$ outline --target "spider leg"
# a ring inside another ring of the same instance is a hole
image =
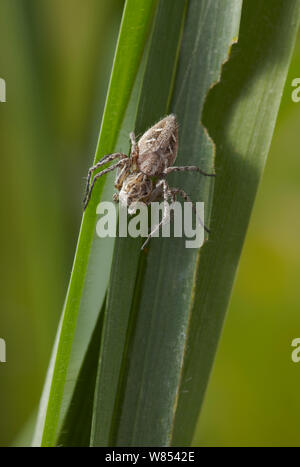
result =
[[[116,176],[114,186],[120,191],[121,188],[126,177],[128,176],[129,172],[129,165],[131,164],[131,160],[128,158],[125,160],[123,160],[123,164],[124,164],[120,171],[118,171]]]
[[[137,145],[136,141],[136,137],[134,132],[131,132],[130,135],[130,139],[133,150],[135,150]]]
[[[213,177],[217,175],[214,173],[208,173],[196,166],[181,166],[177,167],[171,166],[173,167],[167,167],[162,173],[166,175],[173,172],[186,171],[196,171],[200,173],[205,176]]]
[[[164,210],[161,222],[157,225],[154,228],[150,233],[141,248],[142,251],[149,241],[152,235],[159,229],[162,224],[164,224],[167,219],[169,214],[168,211],[169,206],[168,202],[169,196],[169,188],[166,180],[162,178],[158,183],[156,187],[157,188],[161,185],[163,185],[164,206]]]
[[[109,162],[118,158],[122,158],[123,159],[128,157],[124,154],[120,153],[112,153],[114,154],[109,154],[105,156],[97,163],[89,169],[87,178],[86,191],[84,199],[84,203],[85,205],[86,201],[88,195],[91,177],[94,171],[96,170],[103,165]]]
[[[88,204],[91,197],[91,194],[96,181],[102,176],[111,171],[116,169],[124,164],[124,161],[122,160],[117,163],[98,173],[97,173],[93,179],[92,183],[87,192],[87,194],[84,203],[84,210],[85,210]]]
[[[156,201],[162,198],[163,192],[163,183],[161,179],[155,186],[155,187],[152,192],[148,202],[147,204],[149,204],[154,201]]]
[[[134,132],[131,132],[130,134],[131,148],[131,153],[132,165],[133,171],[137,171],[137,162],[139,155],[139,150],[138,146]]]
[[[175,188],[171,188],[170,191],[171,194],[176,197],[177,194],[179,194],[185,201],[190,202],[192,203],[192,207],[200,224],[204,229],[207,233],[210,233],[210,229],[205,226],[200,217],[198,217],[195,204],[184,190]]]

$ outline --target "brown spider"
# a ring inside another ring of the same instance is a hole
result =
[[[95,182],[103,175],[113,170],[118,169],[115,181],[115,188],[120,192],[114,194],[113,199],[128,207],[129,214],[135,213],[134,203],[143,201],[146,205],[163,198],[165,206],[163,217],[160,223],[152,230],[142,248],[143,248],[157,229],[166,221],[168,214],[166,204],[170,198],[175,201],[178,194],[186,201],[192,202],[190,198],[183,190],[175,188],[170,188],[165,177],[170,173],[180,171],[196,171],[206,176],[215,176],[215,173],[207,173],[196,166],[189,166],[173,167],[177,155],[178,141],[178,127],[175,115],[171,114],[161,120],[145,132],[137,144],[134,133],[130,133],[131,147],[131,152],[130,157],[122,153],[117,153],[106,155],[95,165],[90,168],[88,172],[86,192],[84,203],[84,210],[88,205]],[[93,172],[102,166],[116,159],[120,161],[97,173],[94,177],[91,184],[90,183]],[[205,230],[209,232],[208,228],[204,226]]]

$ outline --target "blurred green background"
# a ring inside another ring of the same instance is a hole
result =
[[[0,0],[0,77],[7,81],[7,103],[0,104],[1,196],[1,299],[0,336],[7,342],[7,363],[0,363],[0,445],[5,446],[13,442],[26,425],[30,426],[33,412],[37,407],[68,282],[81,218],[85,175],[93,158],[124,0]],[[297,216],[300,204],[300,160],[298,156],[300,143],[300,105],[291,101],[292,79],[300,76],[300,40],[299,36],[290,70],[269,158],[254,210],[241,261],[229,311],[195,438],[194,445],[211,446],[265,445],[270,446],[300,445],[300,436],[298,432],[300,365],[291,362],[291,340],[300,336],[300,241],[300,221]]]

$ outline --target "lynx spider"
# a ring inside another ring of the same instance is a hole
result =
[[[207,173],[196,166],[173,166],[177,155],[178,143],[178,127],[175,115],[171,114],[161,120],[145,132],[137,144],[134,132],[130,133],[131,147],[130,157],[122,153],[107,154],[95,165],[90,168],[88,172],[84,209],[87,207],[96,181],[102,176],[111,171],[118,169],[115,181],[115,188],[120,192],[114,194],[113,199],[128,207],[129,214],[133,214],[135,210],[134,203],[143,202],[148,205],[153,201],[163,198],[165,207],[162,220],[150,233],[142,248],[147,244],[151,237],[168,218],[167,203],[171,198],[174,202],[179,194],[185,201],[191,201],[190,197],[181,189],[169,187],[166,178],[169,173],[180,171],[195,171],[205,176],[215,177],[215,173]],[[100,167],[116,159],[119,161],[96,174],[91,182],[92,174]],[[208,228],[204,226],[205,230],[209,232]]]

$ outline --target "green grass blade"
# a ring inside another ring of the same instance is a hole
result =
[[[100,344],[101,340],[100,338],[102,330],[105,305],[105,300],[102,309],[99,315],[98,320],[91,339],[79,374],[76,382],[76,386],[64,420],[63,426],[60,431],[57,443],[58,446],[79,447],[85,447],[89,445],[91,429],[93,405],[93,401],[97,370],[97,363],[99,356]]]
[[[101,350],[99,371],[95,402],[95,410],[92,431],[92,445],[97,446],[111,445],[117,429],[118,419],[118,405],[122,398],[122,386],[124,349],[128,335],[131,308],[135,292],[138,288],[136,282],[138,275],[141,240],[128,238],[117,238],[116,244],[104,324],[103,342]],[[137,135],[141,133],[167,112],[172,90],[173,77],[176,69],[178,50],[180,43],[187,2],[183,0],[178,1],[175,9],[173,0],[165,0],[160,2],[155,18],[149,53],[139,103],[137,119],[135,127]]]
[[[104,180],[97,185],[93,198],[83,218],[78,244],[65,304],[63,317],[57,339],[57,343],[49,370],[39,414],[34,443],[36,445],[51,446],[55,444],[59,429],[63,420],[75,389],[77,378],[93,332],[104,297],[109,274],[113,243],[109,248],[105,242],[95,242],[96,206],[105,191]],[[156,2],[155,0],[141,3],[137,0],[127,0],[124,11],[114,64],[96,154],[95,162],[105,154],[113,152],[136,77],[148,32],[150,22]],[[112,192],[111,183],[106,185],[108,194]]]
[[[198,249],[185,249],[185,238],[160,239],[153,239],[145,264],[134,330],[132,333],[127,374],[116,444],[137,446],[148,445],[170,445],[176,407],[184,353],[186,348],[186,339],[190,316],[191,305],[195,291],[194,277],[198,259]],[[226,60],[231,43],[238,32],[241,2],[206,2],[190,1],[183,36],[171,108],[176,113],[179,123],[179,136],[178,165],[197,165],[209,172],[213,172],[213,150],[212,145],[201,124],[201,114],[206,95],[212,84],[218,80],[222,63]],[[206,220],[208,225],[212,195],[213,179],[196,176],[179,174],[169,178],[170,185],[184,188],[194,200],[205,200]]]
[[[198,413],[202,403],[233,284],[254,201],[269,149],[299,21],[300,4],[298,0],[287,1],[282,0],[270,1],[251,0],[243,3],[243,7],[239,41],[233,48],[230,60],[224,67],[221,82],[210,92],[204,108],[203,121],[216,145],[216,167],[217,175],[213,202],[211,239],[201,251],[195,283],[195,292],[192,304],[189,329],[173,437],[173,445],[188,445],[191,441]]]
[[[94,444],[127,445],[168,445],[170,440],[184,348],[188,316],[193,294],[193,282],[198,251],[185,249],[184,239],[160,239],[152,239],[149,251],[139,256],[140,242],[133,239],[118,239],[111,279],[108,304],[105,319],[96,404],[94,431]],[[229,47],[238,30],[241,2],[227,2],[225,9],[223,2],[202,2],[190,1],[180,50],[178,70],[164,91],[165,114],[171,100],[171,110],[177,114],[180,127],[178,164],[198,164],[208,171],[213,171],[212,144],[200,123],[202,108],[207,92],[220,75],[221,65],[227,57]],[[156,101],[156,86],[155,75],[165,50],[164,34],[171,22],[167,13],[157,25],[159,29],[153,39],[153,54],[148,69],[149,80],[145,79],[141,102],[150,95],[153,101],[143,107],[145,122],[148,115],[153,119],[146,122],[151,125],[161,114],[161,99]],[[212,179],[204,180],[195,177],[185,181],[179,177],[170,177],[173,186],[185,187],[194,200],[205,200],[207,207],[210,203],[213,187]],[[115,352],[115,344],[120,336],[119,330],[116,326],[117,320],[124,325],[120,348]],[[107,420],[103,416],[109,408],[108,420],[113,419],[107,431]],[[107,387],[113,390],[113,394],[106,395]],[[160,2],[162,11],[166,6],[167,2]],[[145,130],[144,126],[137,125],[139,130]],[[116,368],[111,366],[118,358]],[[114,381],[113,388],[108,382]],[[168,45],[174,42],[169,38]],[[207,221],[210,215],[207,208]],[[125,350],[121,347],[125,341]]]

